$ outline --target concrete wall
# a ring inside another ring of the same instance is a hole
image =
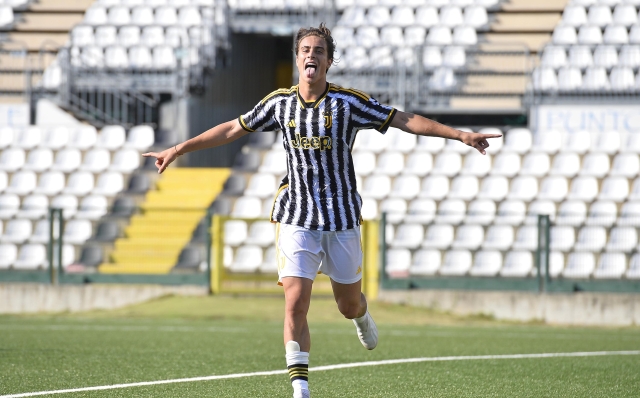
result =
[[[622,326],[640,325],[640,294],[588,293],[554,293],[544,294],[520,292],[455,291],[447,290],[411,290],[405,291],[381,290],[378,299],[386,302],[426,307],[459,315],[489,315],[501,320],[530,321],[542,321],[552,324]]]
[[[190,286],[130,285],[104,285],[54,286],[39,284],[15,284],[0,284],[0,314],[36,313],[41,312],[74,312],[101,309],[107,310],[125,306],[172,294],[181,295],[205,295],[209,293],[207,287]]]

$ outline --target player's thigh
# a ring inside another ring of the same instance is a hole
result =
[[[322,242],[325,256],[320,270],[334,281],[341,284],[349,285],[358,282],[362,277],[362,263],[363,257],[360,232],[360,228],[355,228],[348,230],[325,234],[324,238]]]
[[[277,238],[277,257],[279,277],[281,281],[285,278],[290,277],[306,278],[312,280],[314,280],[323,257],[323,251],[321,242],[322,238],[320,231],[314,231],[299,227],[280,223]]]

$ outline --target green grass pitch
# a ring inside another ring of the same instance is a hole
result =
[[[267,297],[242,298],[226,297],[169,297],[124,309],[77,314],[0,317],[0,397],[24,393],[226,374],[281,370],[285,368],[282,334],[283,299]],[[483,317],[462,318],[423,309],[377,303],[371,303],[371,311],[379,326],[381,343],[374,351],[367,351],[359,344],[352,322],[342,319],[331,299],[317,297],[313,300],[309,319],[312,332],[311,367],[338,364],[403,358],[600,351],[640,350],[640,328],[581,328],[499,322]],[[640,355],[615,356],[509,359],[480,359],[396,364],[309,372],[312,397],[640,397]],[[291,397],[291,389],[286,374],[144,386],[39,396],[58,397]]]

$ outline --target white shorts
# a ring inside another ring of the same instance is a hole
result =
[[[276,256],[278,265],[279,283],[283,277],[301,277],[314,280],[318,273],[323,273],[336,282],[343,284],[353,284],[362,278],[362,263],[363,257],[360,231],[359,227],[342,231],[317,231],[286,224],[277,224],[276,231]]]

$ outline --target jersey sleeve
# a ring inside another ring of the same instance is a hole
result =
[[[366,96],[354,96],[351,105],[352,120],[355,126],[359,129],[375,129],[384,134],[387,130],[397,111],[396,109],[387,105],[380,104],[376,99]]]
[[[240,124],[246,131],[253,132],[268,131],[281,128],[280,127],[275,119],[274,114],[275,114],[274,109],[277,103],[277,99],[273,98],[269,98],[271,95],[260,102],[251,110],[238,118]]]

